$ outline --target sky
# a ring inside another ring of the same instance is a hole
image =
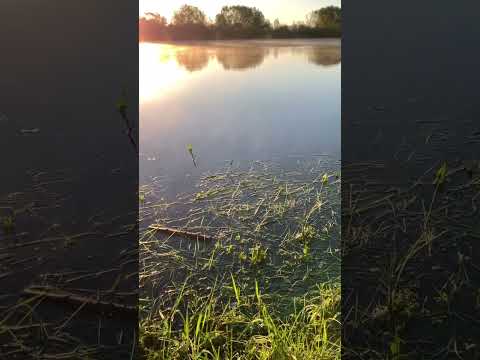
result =
[[[341,6],[341,0],[139,0],[140,16],[147,12],[157,12],[166,17],[170,21],[173,12],[185,4],[196,6],[200,8],[213,21],[223,6],[240,5],[255,7],[261,10],[267,19],[273,22],[277,17],[281,23],[290,24],[294,21],[304,21],[307,14],[314,10],[330,5]]]

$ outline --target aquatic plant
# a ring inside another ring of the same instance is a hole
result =
[[[191,157],[193,162],[194,166],[197,167],[196,160],[195,162],[195,157],[193,151],[193,146],[192,144],[188,144],[187,146],[187,150]]]
[[[123,89],[119,98],[116,104],[116,108],[124,122],[126,129],[126,135],[128,136],[129,140],[135,151],[138,155],[138,147],[133,135],[133,125],[130,120],[127,114],[128,107],[127,94],[126,89]]]
[[[305,243],[311,242],[312,240],[316,238],[317,234],[317,230],[311,225],[304,225],[300,230],[300,231],[296,233],[295,238],[295,240]]]
[[[252,265],[255,265],[263,263],[266,260],[267,256],[267,251],[269,250],[264,248],[260,245],[258,244],[256,245],[250,249],[250,261]]]
[[[442,185],[445,181],[447,174],[447,164],[448,163],[444,162],[441,167],[437,170],[435,177],[434,184],[436,184],[438,186]]]
[[[11,233],[14,229],[15,226],[13,217],[11,216],[6,216],[2,218],[2,227],[5,233]]]

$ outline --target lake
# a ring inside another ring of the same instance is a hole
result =
[[[163,309],[146,299],[168,293],[168,299],[173,299],[180,284],[188,280],[200,292],[215,284],[227,285],[230,280],[225,274],[237,275],[242,287],[252,288],[252,281],[261,276],[260,291],[283,299],[284,305],[288,309],[290,296],[303,296],[323,282],[338,278],[340,271],[338,254],[340,195],[340,133],[341,53],[339,40],[297,40],[293,41],[240,41],[167,44],[141,43],[140,49],[140,289],[146,302]],[[203,240],[188,235],[184,230],[194,234],[204,234]]]
[[[230,162],[241,165],[253,161],[275,161],[285,168],[293,167],[301,160],[327,159],[339,169],[340,149],[341,75],[341,55],[340,40],[330,39],[315,40],[292,40],[235,41],[198,42],[177,44],[140,43],[140,183],[149,183],[153,177],[165,176],[171,194],[189,189],[193,177],[206,171],[219,168]],[[194,167],[187,145],[191,144],[198,168]]]
[[[187,318],[200,319],[207,324],[221,324],[218,329],[209,325],[204,329],[209,342],[214,341],[222,358],[236,358],[227,354],[227,332],[236,343],[251,344],[265,335],[265,323],[279,324],[294,319],[303,345],[307,339],[321,336],[314,329],[338,329],[340,294],[340,165],[341,52],[340,40],[329,40],[261,41],[231,41],[172,44],[140,43],[140,203],[139,277],[142,335],[175,339],[185,333]],[[324,349],[308,349],[312,353],[333,354],[327,358],[338,357],[338,338],[333,337]],[[312,320],[311,312],[327,314],[322,325]],[[156,335],[156,329],[172,329],[169,335]],[[168,339],[159,346],[163,351],[175,342]]]

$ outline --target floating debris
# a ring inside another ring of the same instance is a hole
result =
[[[19,131],[23,134],[36,134],[40,132],[40,129],[38,128],[34,128],[32,129],[23,129]]]

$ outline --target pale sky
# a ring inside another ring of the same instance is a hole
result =
[[[314,10],[330,5],[341,6],[341,0],[139,0],[140,16],[147,12],[157,12],[166,17],[170,21],[173,12],[185,4],[196,6],[200,8],[213,21],[223,6],[240,5],[255,7],[262,11],[266,18],[273,22],[277,17],[281,23],[290,24],[294,21],[304,21],[307,14]]]

